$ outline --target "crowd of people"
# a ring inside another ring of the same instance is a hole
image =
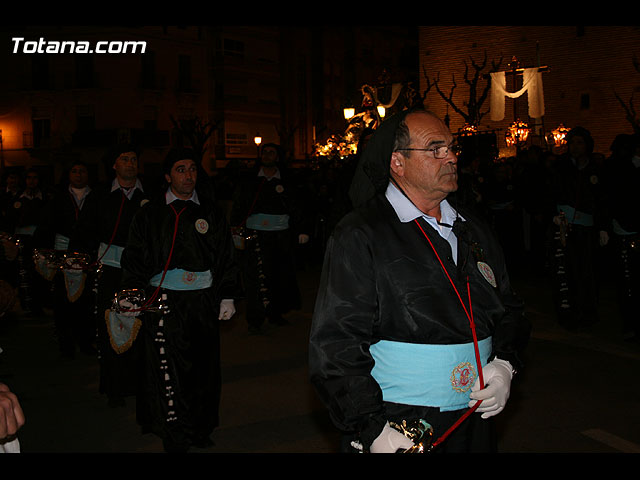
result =
[[[530,146],[509,159],[471,158],[459,152],[447,127],[431,114],[405,112],[384,122],[354,158],[316,168],[289,168],[279,144],[264,144],[256,164],[244,169],[232,163],[209,177],[191,149],[172,149],[164,159],[162,179],[143,178],[139,171],[141,153],[134,145],[117,145],[104,155],[105,182],[92,183],[87,163],[71,163],[57,186],[44,188],[35,169],[4,173],[0,204],[2,314],[11,309],[13,298],[24,314],[52,315],[61,356],[72,360],[77,353],[97,356],[100,367],[99,389],[113,409],[135,396],[141,430],[159,435],[168,453],[211,444],[210,436],[217,425],[221,382],[218,323],[234,316],[238,300],[244,301],[248,333],[262,335],[265,324],[287,325],[286,313],[301,307],[296,271],[311,262],[323,263],[310,343],[311,378],[345,438],[344,450],[392,451],[409,445],[393,426],[407,418],[428,417],[439,432],[452,422],[467,403],[488,419],[504,408],[514,372],[523,367],[519,354],[527,343],[529,326],[523,314],[523,303],[511,289],[510,275],[542,273],[552,279],[558,322],[570,330],[587,327],[597,321],[599,280],[606,274],[615,279],[624,331],[637,340],[640,321],[632,306],[638,295],[638,263],[640,140],[635,135],[618,135],[608,155],[596,154],[590,132],[577,126],[568,134],[566,152],[561,154]],[[451,395],[414,379],[415,369],[400,365],[407,354],[431,364],[444,362],[433,344],[453,348],[456,365],[443,365],[444,372],[469,363],[479,370]],[[493,449],[491,431],[476,417],[448,441],[449,451]],[[467,293],[473,304],[473,337],[464,312]],[[442,315],[456,319],[444,332]],[[11,439],[24,420],[20,411],[20,422],[12,422]],[[451,287],[465,294],[449,297]],[[419,167],[414,158],[429,156]],[[426,239],[432,250],[422,250]],[[425,302],[437,295],[439,303]]]

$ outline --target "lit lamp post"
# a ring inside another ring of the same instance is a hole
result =
[[[343,112],[345,120],[348,120],[352,118],[355,114],[355,108],[353,107],[345,107],[343,110]]]
[[[262,142],[262,138],[258,132],[254,138],[254,142],[256,146],[257,150],[257,156],[259,159],[260,155],[260,145]]]
[[[384,106],[378,105],[377,108],[378,114],[381,119],[385,119],[384,118],[386,114],[386,110]]]

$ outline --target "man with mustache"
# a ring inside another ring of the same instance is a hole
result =
[[[127,243],[121,258],[123,289],[145,289],[148,305],[133,305],[133,316],[142,312],[139,338],[142,357],[142,378],[137,394],[137,421],[145,431],[152,432],[162,438],[166,452],[185,452],[191,447],[208,447],[212,445],[211,434],[217,425],[221,385],[219,320],[230,320],[235,312],[234,299],[239,296],[238,270],[235,263],[233,240],[224,214],[216,208],[205,187],[198,184],[198,168],[193,150],[188,149],[171,149],[164,162],[165,178],[169,186],[163,196],[144,205],[133,219]],[[162,300],[163,311],[144,310],[146,306],[157,307],[158,302],[152,299]]]
[[[338,224],[328,243],[310,336],[310,375],[336,426],[344,433],[342,451],[366,451],[374,453],[390,453],[409,448],[414,444],[393,426],[425,420],[433,429],[434,452],[486,452],[496,450],[491,418],[505,407],[514,370],[522,366],[520,353],[530,335],[522,304],[512,291],[500,246],[485,222],[449,201],[457,188],[457,146],[447,126],[433,114],[420,110],[403,112],[384,121],[368,143],[355,174],[350,193],[355,209]]]

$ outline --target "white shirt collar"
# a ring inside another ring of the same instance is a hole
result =
[[[123,187],[121,187],[118,181],[117,177],[112,181],[111,192],[112,192],[118,189],[122,189],[126,191],[127,189]],[[143,187],[141,182],[137,177],[135,185],[129,190],[129,192],[133,192],[136,188],[143,192]]]
[[[176,200],[180,200],[179,198],[175,196],[170,187],[166,190],[165,196],[166,204],[168,205],[174,201]],[[199,198],[198,200],[197,192],[194,190],[191,196],[187,201],[192,201],[198,205],[200,205]]]
[[[414,205],[392,182],[390,182],[385,193],[386,197],[394,209],[400,221],[404,223],[412,221],[419,217],[425,217],[425,219],[436,219],[425,214]],[[445,198],[440,204],[441,216],[440,224],[446,224],[452,226],[457,217],[463,219]]]
[[[265,168],[261,167],[259,172],[258,173],[259,178],[261,176],[267,177],[267,180],[268,179],[275,178],[280,179],[281,177],[280,170],[276,168],[276,172],[270,177],[268,177],[267,176],[264,171],[264,169]]]
[[[39,199],[43,199],[42,193],[39,189],[36,193],[32,195],[26,190],[24,190],[20,196],[20,198],[35,199],[35,198]]]

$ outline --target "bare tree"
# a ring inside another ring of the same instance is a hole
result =
[[[207,148],[208,141],[211,136],[215,126],[209,122],[204,122],[197,115],[191,118],[178,120],[170,114],[170,118],[175,128],[188,142],[190,146],[194,151],[201,163]]]
[[[479,84],[480,80],[485,77],[484,71],[487,67],[487,54],[485,50],[483,61],[479,64],[470,56],[470,64],[464,60],[464,73],[463,78],[469,89],[467,100],[462,103],[462,106],[457,105],[453,98],[454,92],[458,85],[455,78],[455,74],[452,74],[452,79],[453,85],[447,95],[440,87],[440,73],[438,72],[435,80],[431,80],[423,66],[423,73],[427,83],[426,88],[423,93],[422,98],[424,99],[429,91],[434,88],[445,102],[458,114],[463,117],[466,123],[471,125],[478,126],[483,117],[489,112],[481,110],[483,105],[488,96],[491,87],[490,78],[480,92]],[[491,65],[490,72],[497,72],[502,62],[502,56],[498,62],[491,61]]]
[[[635,134],[640,134],[640,118],[637,113],[635,108],[633,94],[632,92],[630,99],[626,103],[614,89],[614,94],[617,99],[626,113],[626,118],[632,126]],[[634,54],[633,61],[633,65],[635,70],[640,73],[640,63]]]

